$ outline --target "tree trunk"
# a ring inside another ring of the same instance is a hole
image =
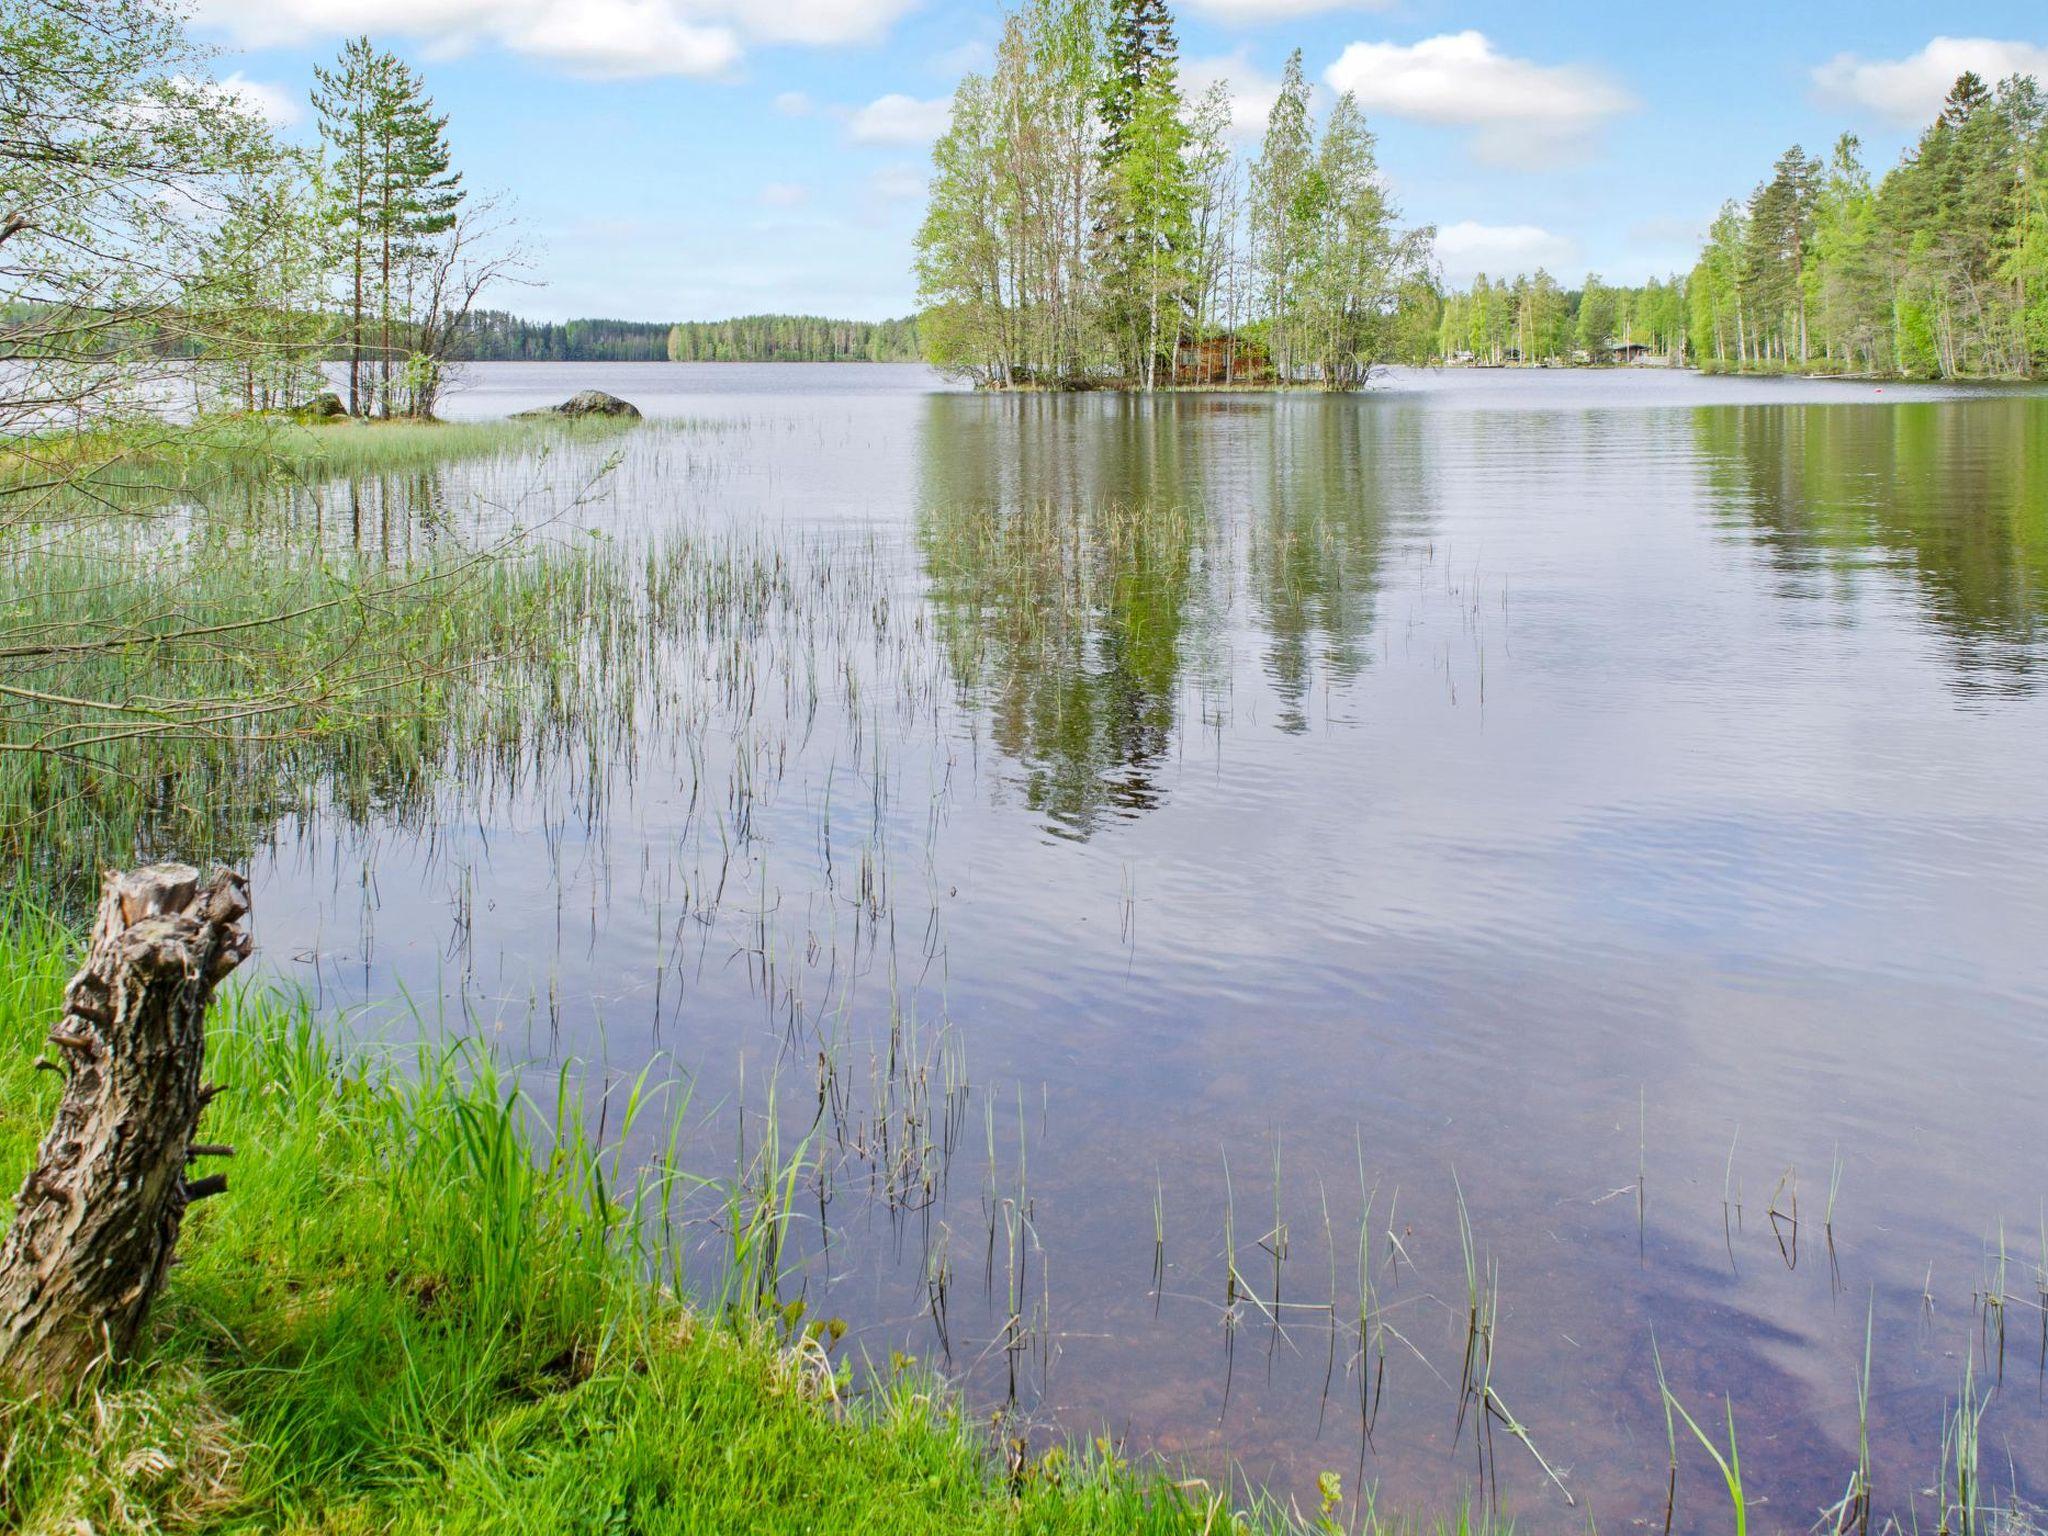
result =
[[[16,1200],[16,1219],[0,1249],[0,1382],[24,1395],[69,1396],[95,1369],[126,1356],[164,1279],[187,1205],[226,1188],[224,1175],[188,1180],[186,1168],[197,1157],[229,1154],[194,1141],[202,1109],[221,1090],[202,1083],[205,1012],[214,987],[250,953],[244,881],[224,871],[206,882],[189,866],[167,863],[107,876],[86,962],[65,990],[65,1014],[50,1032],[66,1081],[56,1115]]]

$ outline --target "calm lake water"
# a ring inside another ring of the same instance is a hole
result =
[[[1933,1526],[1942,1431],[1972,1361],[1988,1484],[2046,1500],[2048,1061],[2048,398],[2039,393],[1606,373],[1397,374],[1363,397],[979,398],[912,367],[486,365],[448,408],[484,419],[598,386],[656,418],[613,443],[503,452],[375,487],[385,519],[545,505],[616,540],[681,530],[787,564],[783,605],[742,635],[744,689],[684,645],[658,664],[699,699],[694,716],[648,708],[613,762],[534,745],[524,778],[487,793],[457,781],[429,818],[293,821],[255,868],[258,935],[270,966],[340,1008],[409,999],[538,1067],[569,1060],[593,1085],[688,1073],[694,1167],[720,1173],[776,1119],[814,1157],[793,1229],[791,1292],[853,1325],[846,1349],[933,1361],[1036,1433],[1106,1434],[1310,1499],[1320,1470],[1378,1483],[1381,1507],[1442,1509],[1489,1486],[1526,1529],[1662,1527],[1668,1462],[1651,1333],[1676,1396],[1708,1427],[1731,1406],[1757,1527],[1805,1530],[1854,1469],[1867,1317],[1876,1509]],[[1458,1423],[1468,1310],[1460,1193],[1478,1267],[1498,1266],[1490,1383],[1577,1504],[1501,1424]],[[1685,1443],[1676,1528],[1727,1528],[1717,1473]],[[628,1168],[662,1146],[645,1122],[621,1149]],[[1376,1302],[1359,1327],[1361,1228]]]

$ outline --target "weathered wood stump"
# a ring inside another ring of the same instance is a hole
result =
[[[205,1013],[216,984],[250,954],[245,882],[226,871],[205,880],[189,866],[167,863],[107,876],[85,964],[65,989],[65,1012],[49,1036],[66,1079],[54,1121],[17,1196],[15,1221],[0,1248],[0,1383],[21,1394],[69,1395],[96,1370],[128,1353],[169,1267],[184,1212],[192,1202],[225,1189],[224,1175],[188,1179],[187,1168],[198,1157],[228,1155],[230,1149],[196,1142],[199,1115],[220,1089],[202,1082]]]

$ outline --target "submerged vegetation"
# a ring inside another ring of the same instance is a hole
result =
[[[774,1192],[805,1155],[797,1146],[784,1167],[766,1153],[720,1182],[628,1166],[622,1150],[637,1121],[687,1113],[683,1093],[633,1084],[607,1135],[572,1098],[537,1104],[519,1078],[462,1038],[396,1057],[348,1051],[292,999],[243,991],[220,1000],[209,1035],[209,1073],[227,1085],[207,1124],[238,1147],[232,1192],[189,1219],[177,1274],[142,1359],[74,1404],[0,1402],[0,1522],[22,1531],[775,1531],[987,1533],[1088,1536],[1297,1530],[1310,1522],[1237,1492],[1127,1462],[1112,1442],[1001,1454],[927,1371],[908,1361],[857,1369],[840,1342],[842,1325],[775,1298],[777,1234],[797,1216]],[[57,1095],[53,1079],[30,1066],[76,952],[61,929],[16,901],[0,921],[0,1177],[12,1186]],[[679,1224],[717,1229],[725,1285],[691,1306],[664,1282]],[[1317,1529],[1361,1529],[1335,1486]]]

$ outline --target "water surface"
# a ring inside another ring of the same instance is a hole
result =
[[[2032,1500],[2048,1480],[2042,1389],[2048,1042],[2047,706],[2048,400],[2038,393],[1623,373],[1398,375],[1361,397],[985,398],[885,365],[480,365],[450,412],[483,418],[605,387],[649,412],[577,516],[614,539],[678,529],[788,553],[792,594],[743,640],[761,686],[641,720],[617,762],[534,761],[516,786],[380,825],[316,816],[288,823],[255,872],[268,963],[338,1007],[409,997],[528,1059],[625,1082],[651,1060],[692,1076],[699,1165],[730,1164],[739,1104],[757,1146],[770,1082],[791,1143],[818,1122],[831,1198],[796,1224],[794,1286],[876,1360],[915,1353],[1036,1428],[1107,1434],[1292,1491],[1326,1468],[1379,1483],[1382,1506],[1440,1508],[1489,1488],[1530,1529],[1663,1522],[1667,1450],[1650,1345],[1703,1425],[1732,1407],[1759,1525],[1804,1530],[1853,1469],[1866,1315],[1874,1338],[1870,1418],[1880,1515],[1929,1487],[1967,1360],[1983,1393],[1986,1479]],[[378,491],[389,519],[570,494],[612,449],[584,445],[461,465]],[[1499,1292],[1491,1382],[1578,1504],[1496,1423],[1489,1451],[1457,1413],[1467,1305],[1459,1195]],[[1723,1528],[1713,1469],[1684,1446],[1676,1528]],[[1366,1197],[1377,1323],[1358,1338],[1358,1249]],[[685,688],[707,670],[685,646],[659,662]],[[1368,1445],[1359,1391],[1380,1390]]]

